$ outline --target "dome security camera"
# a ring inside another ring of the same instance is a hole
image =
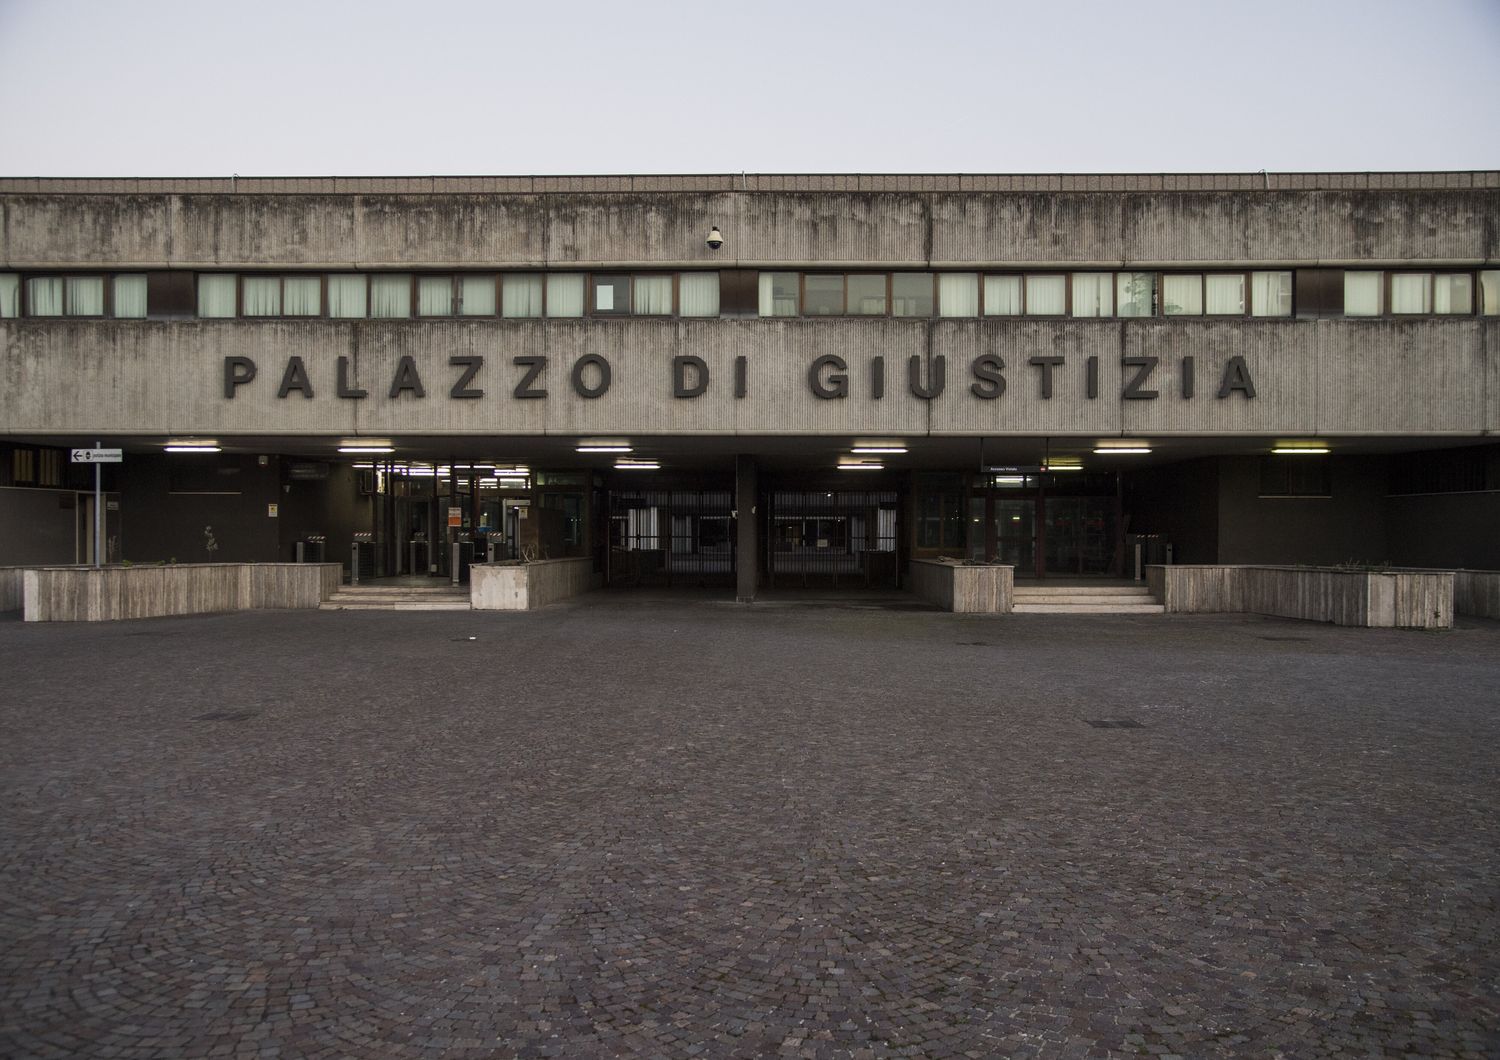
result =
[[[708,235],[706,241],[706,245],[713,250],[717,250],[721,248],[725,242],[722,234],[717,226],[713,226]]]

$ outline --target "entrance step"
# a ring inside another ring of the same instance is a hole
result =
[[[1014,588],[1013,613],[1029,614],[1163,614],[1165,608],[1153,598],[1148,588],[1143,585],[1075,585],[1056,586],[1019,585]]]
[[[341,588],[320,604],[321,610],[400,610],[407,611],[424,610],[471,610],[470,591],[465,587],[347,586]]]

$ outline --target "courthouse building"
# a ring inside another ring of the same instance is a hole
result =
[[[444,178],[2,179],[0,190],[0,565],[88,561],[93,547],[93,469],[69,463],[69,448],[100,444],[125,451],[104,473],[106,559],[136,563],[319,558],[359,564],[362,575],[448,575],[451,557],[588,556],[610,585],[756,586],[896,586],[913,558],[953,556],[1015,564],[1018,578],[1130,577],[1136,557],[1190,563],[1371,563],[1500,569],[1500,172],[1081,176],[789,175]]]

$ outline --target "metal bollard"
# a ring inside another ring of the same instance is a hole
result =
[[[455,541],[450,545],[450,585],[457,587],[460,583],[460,575],[461,547],[459,542]]]
[[[351,543],[351,571],[350,582],[351,586],[358,586],[360,573],[360,542],[356,540]]]

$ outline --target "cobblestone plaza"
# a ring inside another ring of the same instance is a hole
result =
[[[0,621],[0,850],[0,1054],[19,1057],[328,1056],[851,1056],[1493,1056],[1500,1052],[1500,712],[1500,624],[1469,620],[1445,635],[1347,629],[1247,616],[962,618],[871,595],[839,605],[593,594],[537,614],[260,612],[61,627]]]

